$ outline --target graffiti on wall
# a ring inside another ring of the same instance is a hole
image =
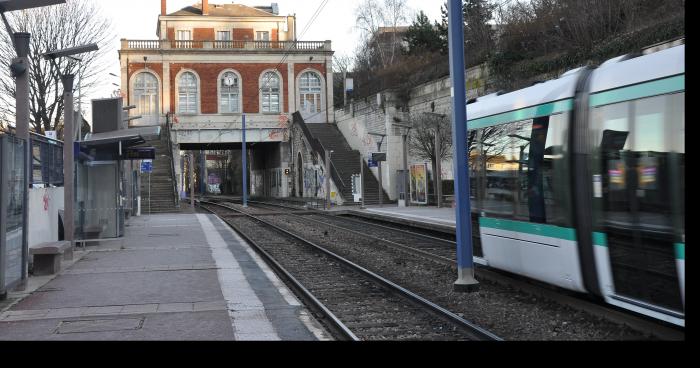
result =
[[[304,192],[304,196],[315,195],[316,187],[316,171],[312,168],[304,168],[303,174]]]
[[[275,141],[279,140],[285,142],[289,141],[289,131],[288,127],[289,123],[289,117],[283,113],[279,115],[277,124],[275,128],[271,130],[268,134],[268,140]]]

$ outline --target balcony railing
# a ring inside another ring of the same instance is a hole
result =
[[[331,51],[331,41],[244,41],[240,40],[224,41],[191,41],[169,40],[131,40],[121,39],[121,50],[159,50],[170,49],[193,50],[273,50],[296,51]]]

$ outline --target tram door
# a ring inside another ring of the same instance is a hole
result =
[[[593,166],[594,172],[594,237],[597,245],[607,246],[616,298],[639,305],[661,307],[660,311],[682,314],[684,309],[683,295],[684,259],[680,265],[679,258],[684,258],[684,160],[684,92],[595,107],[592,113],[595,150]]]

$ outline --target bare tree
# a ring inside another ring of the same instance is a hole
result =
[[[411,113],[410,118],[412,128],[410,132],[408,143],[409,151],[414,157],[425,160],[430,160],[435,174],[437,158],[442,161],[452,156],[452,128],[449,116],[442,117],[436,114],[419,113]],[[440,142],[440,147],[439,158],[436,154],[435,149],[436,135],[438,135]]]
[[[396,32],[397,27],[406,24],[409,20],[408,16],[410,11],[406,0],[385,0],[381,1],[365,0],[355,8],[357,28],[361,31],[363,42],[371,46],[372,50],[377,53],[379,61],[382,67],[386,67],[393,64],[401,51],[402,36]],[[390,28],[389,38],[388,43],[379,32],[381,27],[386,27]]]
[[[108,64],[105,60],[111,50],[109,46],[115,37],[110,21],[102,14],[95,2],[87,0],[68,0],[66,4],[9,13],[8,21],[16,32],[26,32],[31,33],[29,74],[30,78],[30,129],[41,134],[48,130],[61,130],[64,112],[60,74],[72,74],[83,77],[80,82],[83,95],[87,94],[101,83],[99,76],[106,72]],[[0,118],[5,120],[5,124],[14,123],[15,95],[15,84],[8,72],[0,74]],[[96,42],[100,47],[99,51],[78,55],[82,62],[69,58],[58,58],[55,65],[43,59],[40,55],[45,52],[84,45]],[[0,33],[0,66],[4,71],[9,71],[9,61],[16,56],[12,43],[5,31]]]

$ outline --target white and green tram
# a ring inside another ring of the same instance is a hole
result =
[[[467,104],[473,233],[479,235],[475,244],[475,262],[529,277],[575,291],[597,295],[608,303],[684,327],[685,169],[685,91],[684,44],[645,55],[626,55],[609,60],[595,69],[586,67],[569,71],[559,78],[506,94],[487,95]]]

